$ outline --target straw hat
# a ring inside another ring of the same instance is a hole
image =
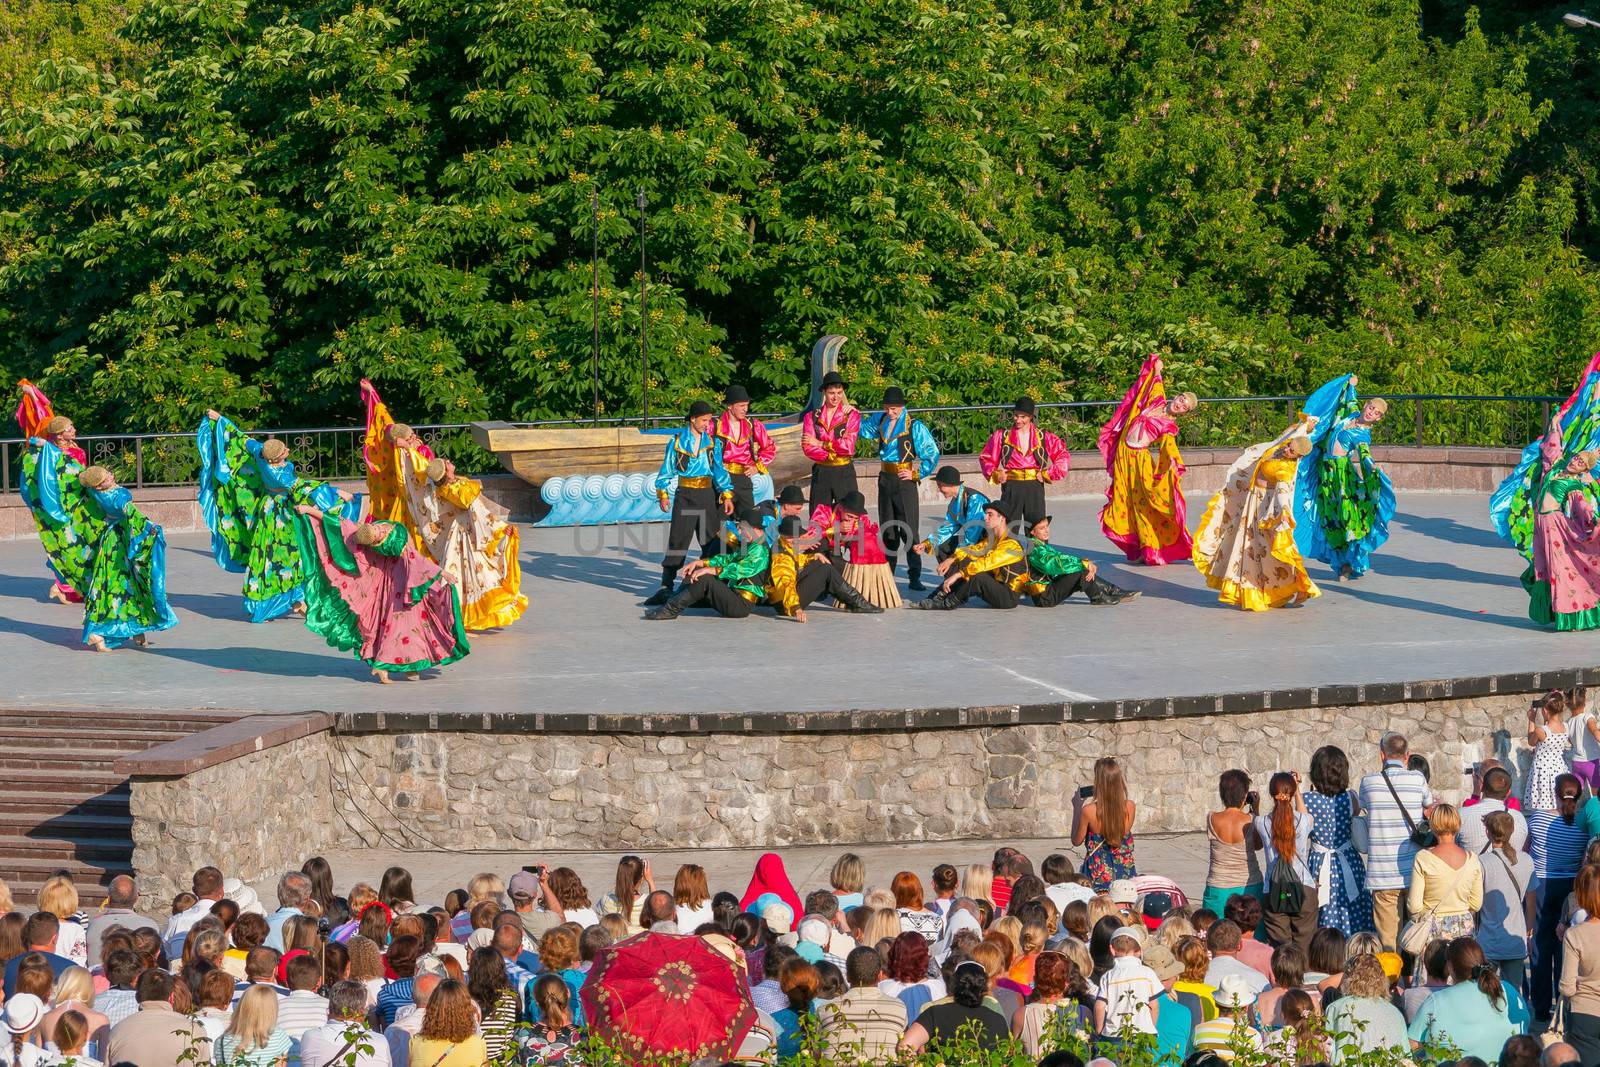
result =
[[[376,545],[382,541],[386,535],[386,531],[381,531],[375,523],[363,523],[357,527],[353,536],[357,544],[368,546]]]
[[[1228,974],[1222,977],[1213,998],[1218,1007],[1236,1009],[1248,1007],[1256,1001],[1257,996],[1250,984],[1242,975]]]
[[[78,482],[84,487],[92,490],[105,488],[114,482],[114,477],[108,469],[102,466],[96,465],[85,468],[78,475]]]
[[[402,441],[410,438],[414,436],[414,430],[410,425],[396,422],[389,427],[388,434],[391,441]]]
[[[446,475],[446,462],[441,458],[435,457],[427,463],[426,474],[429,481],[436,483],[443,481]]]
[[[268,438],[262,445],[260,454],[263,460],[270,464],[277,464],[283,462],[288,456],[289,450],[285,442],[276,438]]]

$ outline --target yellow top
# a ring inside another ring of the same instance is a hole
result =
[[[1257,469],[1256,482],[1266,487],[1275,483],[1293,482],[1296,477],[1298,460],[1287,457],[1273,457],[1262,460]]]
[[[457,476],[452,482],[438,484],[436,488],[437,496],[458,508],[466,511],[482,492],[482,483],[476,480]]]
[[[409,1045],[409,1067],[481,1067],[488,1062],[488,1054],[485,1042],[480,1035],[474,1034],[465,1041],[454,1043],[442,1040],[417,1037],[411,1038]]]
[[[800,572],[816,558],[816,553],[797,550],[790,539],[780,538],[778,545],[770,555],[770,583],[768,587],[768,601],[777,605],[781,614],[791,616],[800,608],[797,590],[797,581]]]
[[[1425,850],[1416,854],[1407,901],[1409,914],[1416,916],[1438,907],[1435,918],[1474,912],[1483,906],[1483,873],[1479,859],[1469,852],[1462,867],[1458,869],[1451,867],[1431,851]]]
[[[1019,590],[1027,582],[1028,572],[1025,563],[1026,555],[1018,541],[1008,535],[996,539],[992,535],[983,541],[958,548],[953,555],[955,565],[968,579],[984,572],[1003,572],[995,575],[1014,590]]]

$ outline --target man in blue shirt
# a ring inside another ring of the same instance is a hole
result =
[[[45,911],[32,914],[23,927],[24,952],[12,958],[4,969],[4,987],[6,991],[15,990],[18,972],[24,959],[31,955],[40,955],[49,964],[54,977],[58,977],[67,969],[75,965],[71,959],[55,953],[59,932],[59,918]]]
[[[703,558],[716,552],[721,516],[733,514],[733,486],[722,460],[722,441],[711,432],[715,409],[703,400],[691,405],[687,425],[674,434],[667,445],[655,485],[660,509],[671,512],[667,550],[663,563],[661,588],[643,603],[649,608],[667,604],[691,541],[698,540]]]
[[[938,491],[947,502],[946,516],[933,536],[917,543],[912,550],[918,554],[933,553],[936,559],[942,561],[954,553],[957,548],[978,542],[984,535],[984,512],[989,500],[984,494],[964,486],[961,475],[955,467],[946,465],[938,469],[935,479]]]
[[[899,552],[905,548],[909,589],[920,592],[926,588],[921,581],[922,560],[912,547],[920,533],[919,488],[921,480],[932,475],[939,464],[940,451],[926,425],[908,414],[902,389],[891,387],[884,392],[881,410],[862,419],[860,439],[877,442],[881,466],[878,481],[878,518],[883,545],[892,573]]]

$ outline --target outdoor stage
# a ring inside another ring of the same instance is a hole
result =
[[[169,591],[181,624],[155,638],[155,648],[93,655],[79,644],[79,612],[45,599],[46,571],[37,541],[0,542],[0,658],[12,665],[9,706],[49,708],[227,709],[255,713],[370,711],[670,716],[967,707],[1201,695],[1535,672],[1595,664],[1600,635],[1547,632],[1527,620],[1521,558],[1492,533],[1480,494],[1403,494],[1391,537],[1365,579],[1340,585],[1321,564],[1311,568],[1325,595],[1303,608],[1255,614],[1220,607],[1193,567],[1135,568],[1114,560],[1095,522],[1099,498],[1054,499],[1056,540],[1099,561],[1110,579],[1145,595],[1117,608],[1091,608],[1079,597],[1054,610],[996,611],[973,605],[951,613],[903,611],[865,618],[818,607],[803,626],[760,609],[749,620],[728,621],[697,611],[671,623],[644,623],[638,601],[656,587],[665,526],[524,530],[523,558],[529,613],[505,632],[474,636],[471,656],[425,679],[377,686],[361,663],[330,648],[293,619],[257,626],[242,621],[239,577],[215,566],[203,535],[183,533],[171,537]]]

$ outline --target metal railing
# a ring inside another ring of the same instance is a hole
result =
[[[1388,445],[1522,447],[1542,432],[1559,397],[1422,394],[1388,394],[1388,416],[1374,431],[1374,442]],[[195,485],[199,462],[193,432],[79,436],[91,463],[108,467],[123,485],[136,488]],[[1294,420],[1304,397],[1204,397],[1196,411],[1182,418],[1181,443],[1186,448],[1232,448],[1270,439]],[[363,426],[253,431],[254,437],[276,436],[285,441],[300,474],[322,480],[362,480],[366,476],[362,454]],[[944,453],[954,455],[977,453],[996,428],[1009,424],[1011,403],[912,409],[927,424]],[[1118,400],[1039,403],[1038,423],[1059,435],[1074,450],[1094,449],[1101,425],[1112,415]],[[501,469],[495,457],[475,444],[468,423],[415,425],[417,432],[434,451],[452,459],[464,473],[488,473]],[[682,424],[681,414],[647,418],[561,419],[509,423],[517,428],[587,428],[612,425],[664,430]],[[0,493],[16,492],[25,442],[18,438],[0,439]],[[794,421],[794,413],[756,415],[767,422]],[[864,443],[859,453],[869,459],[876,451]]]

